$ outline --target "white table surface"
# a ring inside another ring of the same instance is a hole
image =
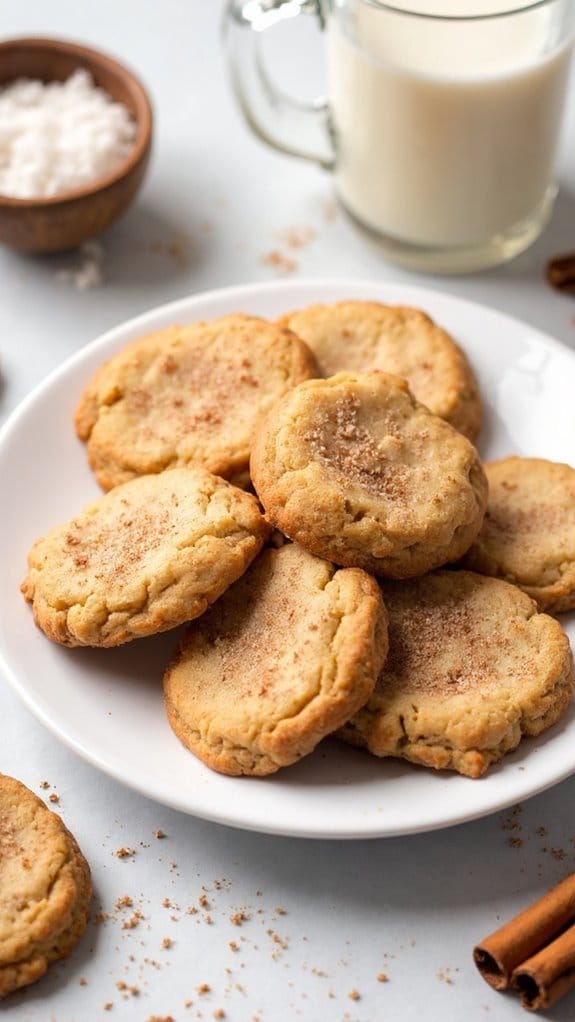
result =
[[[102,1018],[134,1020],[227,1018],[231,1022],[284,1022],[288,1019],[369,1022],[442,1018],[446,1022],[519,1019],[526,1016],[514,998],[494,993],[480,978],[471,961],[472,945],[575,867],[575,777],[513,809],[464,825],[423,835],[363,842],[329,842],[273,837],[235,830],[179,814],[136,795],[77,758],[32,717],[5,682],[0,684],[1,770],[17,777],[40,795],[59,794],[58,810],[77,837],[92,867],[96,894],[93,920],[75,953],[40,982],[2,1003],[0,1013],[12,1022],[79,1022]],[[1,35],[48,34],[73,38],[109,50],[138,70],[152,93],[156,116],[155,153],[145,187],[129,214],[103,237],[103,286],[83,291],[57,277],[58,270],[78,265],[77,254],[32,260],[0,249],[0,412],[2,420],[51,369],[111,326],[168,300],[224,285],[276,279],[288,258],[295,278],[338,276],[418,283],[479,301],[523,319],[575,347],[575,301],[545,284],[544,267],[549,256],[575,248],[575,80],[572,84],[561,161],[561,192],[551,224],[531,250],[506,267],[468,277],[424,277],[394,269],[360,237],[342,214],[333,216],[331,180],[321,170],[271,152],[251,137],[236,111],[225,74],[220,41],[221,4],[210,0],[101,0],[97,5],[57,0],[1,3]],[[575,1017],[574,995],[543,1016],[565,1022]],[[305,63],[309,87],[319,82],[320,61]],[[142,917],[133,929],[122,926],[136,909]],[[135,855],[119,859],[115,852],[124,845],[135,849]],[[127,894],[134,909],[118,909],[115,902]],[[247,916],[239,927],[230,918],[240,911]],[[305,243],[293,248],[294,229]],[[311,56],[317,38],[304,40]]]

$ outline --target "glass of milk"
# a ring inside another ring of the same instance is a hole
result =
[[[252,129],[265,141],[286,153],[314,160],[333,173],[339,200],[352,219],[378,242],[389,259],[411,268],[433,272],[466,272],[502,263],[518,254],[534,241],[549,218],[557,190],[554,174],[575,26],[575,0],[251,0],[230,0],[226,13],[226,35],[232,79],[240,105]],[[261,45],[266,29],[302,14],[318,18],[324,31],[328,97],[308,104],[289,98],[275,85]]]

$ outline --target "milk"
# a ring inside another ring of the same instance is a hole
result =
[[[353,5],[331,16],[327,30],[328,91],[336,140],[336,187],[345,206],[363,224],[384,235],[420,246],[478,246],[529,218],[543,202],[551,185],[572,41],[553,44],[552,10],[544,8],[505,18],[468,22],[446,22],[410,17],[361,4]],[[470,0],[456,0],[455,13],[464,14]],[[427,0],[431,10],[438,4]]]

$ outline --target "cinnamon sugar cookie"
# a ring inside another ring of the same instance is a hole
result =
[[[313,553],[342,565],[362,567],[373,574],[392,577],[418,575],[460,557],[480,531],[487,497],[487,484],[476,450],[467,439],[413,398],[404,379],[375,371],[367,373],[341,373],[301,384],[282,399],[262,424],[254,444],[251,461],[251,476],[269,522]]]
[[[78,405],[75,420],[78,437],[87,443],[89,461],[104,491],[139,475],[157,473],[172,467],[201,466],[238,484],[246,484],[252,433],[259,419],[294,385],[318,374],[316,363],[307,346],[288,330],[258,318],[238,314],[184,326],[176,326],[136,340],[103,365],[87,387]]]
[[[279,321],[280,325],[290,328],[306,342],[316,356],[322,376],[330,376],[341,371],[359,371],[378,369],[406,378],[413,395],[431,410],[472,440],[476,438],[481,425],[482,415],[481,401],[475,377],[465,354],[450,336],[419,309],[387,305],[366,301],[345,301],[329,305],[314,305],[284,316]]]
[[[290,543],[278,549],[267,548],[246,573],[201,619],[191,625],[163,679],[168,720],[177,737],[211,768],[226,774],[267,775],[306,756],[324,736],[339,727],[368,699],[387,652],[387,623],[382,599],[376,581],[359,569],[339,569]]]
[[[58,815],[50,811],[40,799],[16,779],[0,773],[0,998],[35,981],[44,974],[51,963],[69,955],[86,927],[92,891],[89,867],[77,843]]]
[[[541,609],[559,612],[575,608],[575,468],[541,459],[512,456],[484,465],[489,483],[489,499],[482,530],[465,557],[464,566],[481,573],[505,579],[516,584],[531,596]]]
[[[535,604],[525,593],[508,583],[465,571],[442,571],[405,582],[388,582],[381,586],[389,615],[389,655],[370,700],[338,734],[350,743],[364,747],[377,756],[393,756],[438,769],[452,769],[473,778],[481,776],[490,765],[517,746],[524,735],[535,736],[558,721],[569,704],[575,683],[569,640],[556,620],[538,612]]]
[[[85,508],[73,521],[55,528],[35,543],[29,555],[27,576],[21,587],[25,597],[32,605],[36,623],[51,639],[68,646],[113,646],[172,628],[199,615],[243,573],[270,533],[255,498],[202,469],[174,469],[157,475],[145,476],[119,486]]]

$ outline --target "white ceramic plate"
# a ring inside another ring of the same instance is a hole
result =
[[[37,717],[82,757],[120,781],[155,800],[194,815],[252,830],[323,838],[365,838],[427,831],[487,815],[543,790],[575,772],[575,708],[541,738],[528,740],[477,782],[453,774],[432,772],[396,761],[381,761],[331,740],[321,744],[312,756],[268,779],[228,778],[211,772],[179,744],[164,718],[161,688],[162,671],[176,639],[173,632],[112,650],[64,649],[50,642],[34,627],[30,610],[18,593],[29,545],[53,525],[68,519],[100,493],[87,466],[84,447],[75,438],[71,419],[79,394],[99,364],[133,337],[172,324],[239,311],[270,317],[307,304],[353,297],[420,306],[451,332],[468,353],[478,375],[486,406],[486,422],[479,447],[485,459],[516,452],[575,463],[575,355],[557,342],[502,314],[440,293],[407,286],[342,280],[275,283],[229,289],[191,297],[150,312],[104,335],[70,359],[25,400],[0,432],[0,535],[4,544],[0,580],[0,650],[5,676]],[[563,622],[575,637],[575,618]]]

